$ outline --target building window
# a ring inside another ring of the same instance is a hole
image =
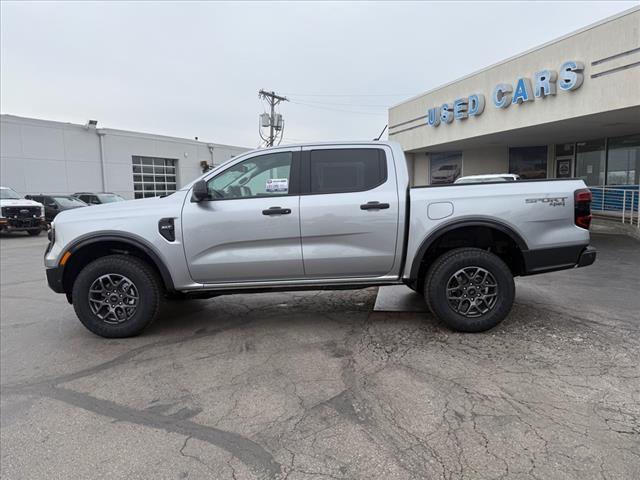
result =
[[[137,156],[133,156],[132,161],[134,189],[134,198],[143,198],[167,195],[177,190],[176,171],[177,160],[171,159]]]
[[[639,183],[640,157],[640,134],[626,136],[608,139],[607,181],[607,185],[626,185]]]
[[[434,153],[430,155],[430,170],[431,184],[447,184],[452,183],[461,175],[462,167],[462,152],[443,152],[441,153]]]
[[[530,179],[543,179],[547,177],[547,146],[534,146],[532,147],[521,147],[509,148],[509,173],[518,174],[523,180]]]
[[[605,174],[605,139],[600,139],[576,143],[576,177],[583,179],[587,186],[596,186],[604,184]]]

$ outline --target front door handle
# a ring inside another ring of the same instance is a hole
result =
[[[284,215],[291,214],[291,209],[278,207],[277,206],[275,207],[270,207],[269,209],[263,210],[262,209],[262,214],[265,215]]]
[[[363,210],[387,209],[391,206],[387,203],[381,203],[376,201],[372,201],[365,204],[360,205],[360,209]]]

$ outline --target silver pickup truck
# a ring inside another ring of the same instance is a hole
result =
[[[354,142],[299,145],[252,151],[233,159],[166,197],[143,199],[63,212],[57,216],[49,233],[50,242],[44,258],[49,286],[56,292],[65,293],[83,324],[91,331],[106,338],[137,335],[155,319],[164,298],[200,298],[228,294],[308,289],[354,289],[374,286],[404,284],[422,294],[434,315],[455,331],[478,332],[494,327],[510,312],[515,294],[513,277],[591,265],[597,253],[589,244],[591,194],[581,180],[551,180],[432,186],[411,188],[406,161],[400,146],[392,142]]]

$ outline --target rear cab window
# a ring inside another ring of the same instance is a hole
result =
[[[386,156],[384,150],[376,148],[346,148],[342,149],[331,149],[311,150],[309,156],[309,173],[310,177],[309,194],[323,194],[356,192],[370,190],[384,183],[387,179],[387,169]]]

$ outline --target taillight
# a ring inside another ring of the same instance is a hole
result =
[[[589,229],[592,217],[591,210],[592,192],[588,189],[581,189],[574,192],[574,202],[575,206],[574,210],[575,214],[574,218],[576,225],[582,228]]]

